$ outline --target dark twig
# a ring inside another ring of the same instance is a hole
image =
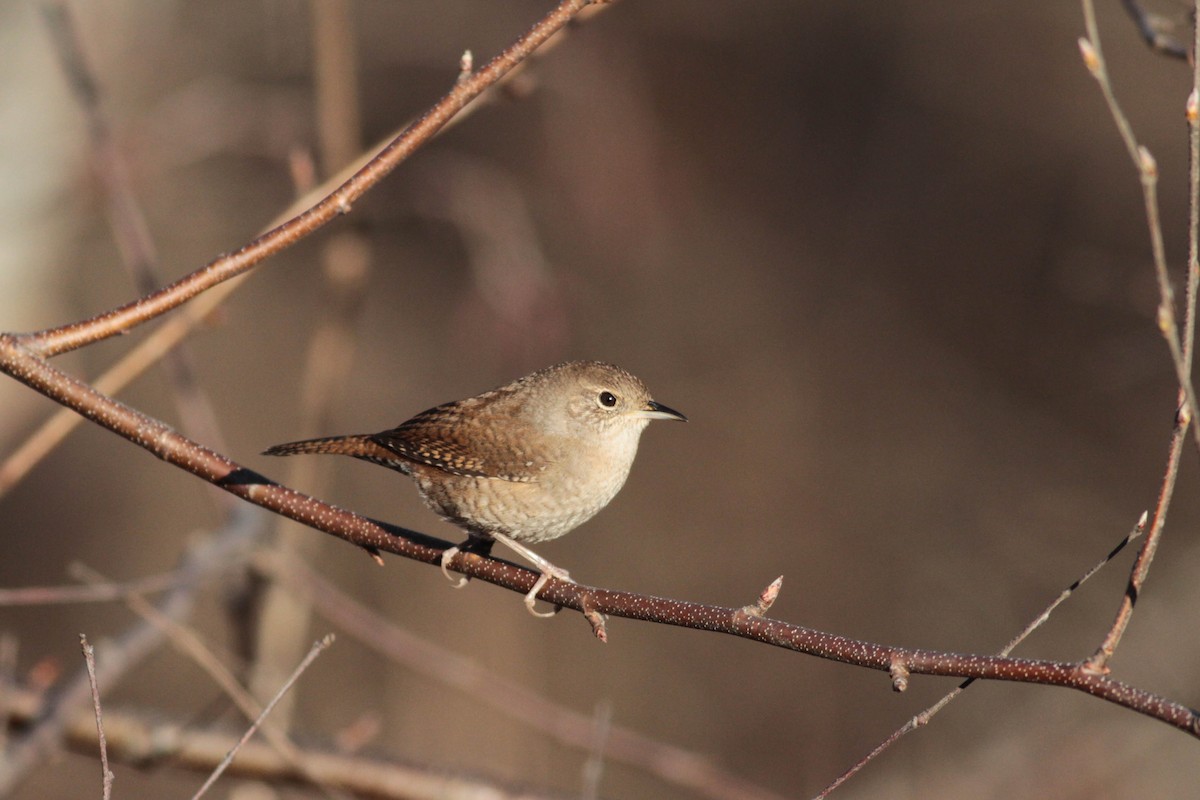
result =
[[[1166,31],[1172,24],[1159,15],[1145,11],[1136,0],[1122,0],[1122,4],[1136,25],[1141,36],[1152,49],[1170,57],[1181,59],[1187,59],[1190,54],[1188,46],[1184,43],[1167,34]]]
[[[976,679],[967,679],[932,705],[914,716],[838,777],[817,795],[813,800],[823,800],[904,736],[925,725],[943,708],[965,691]],[[1118,543],[1103,559],[1094,565],[1068,587],[999,652],[1003,657],[1009,654],[1024,640],[1048,620],[1052,613],[1081,586],[1107,564],[1131,542],[1143,534],[1147,521],[1147,514],[1143,513],[1135,528]]]
[[[99,690],[97,683],[94,650],[84,634],[80,634],[80,641],[85,663],[93,705],[102,769],[102,794],[103,800],[110,800],[114,776],[109,767],[107,743],[105,735]]]
[[[284,695],[318,656],[333,643],[334,637],[331,633],[319,641],[315,642],[309,652],[281,687],[262,712],[220,763],[213,771],[205,782],[193,796],[193,800],[199,800],[215,782],[232,762],[239,749],[249,740],[258,729],[266,717]]]

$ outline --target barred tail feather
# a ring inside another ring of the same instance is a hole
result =
[[[341,454],[362,457],[364,450],[375,449],[368,435],[352,435],[320,438],[286,443],[273,446],[264,451],[262,455],[279,456],[287,456],[301,454]]]
[[[370,435],[350,435],[312,439],[276,445],[264,450],[263,455],[278,456],[287,456],[301,454],[341,454],[372,462],[409,475],[412,465],[401,456],[382,446]]]

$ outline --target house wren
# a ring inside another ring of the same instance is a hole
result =
[[[552,366],[480,395],[435,407],[381,433],[323,438],[271,446],[264,454],[278,456],[311,453],[344,454],[386,466],[412,477],[425,503],[443,518],[468,531],[468,540],[443,552],[441,567],[449,579],[448,564],[461,548],[487,553],[495,540],[504,543],[537,566],[542,575],[524,600],[531,613],[546,617],[533,609],[536,595],[551,577],[570,581],[569,575],[524,546],[564,535],[593,516],[613,499],[624,483],[636,454],[640,435],[651,419],[687,420],[684,415],[653,400],[643,382],[622,368],[601,362],[575,361]]]

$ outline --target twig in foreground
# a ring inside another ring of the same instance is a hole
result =
[[[238,750],[251,738],[274,707],[300,676],[317,657],[335,641],[332,633],[314,643],[309,652],[281,687],[259,716],[247,730],[192,798],[192,800],[199,800],[232,762]]]
[[[915,716],[877,745],[874,749],[839,776],[813,799],[823,800],[903,736],[926,724],[943,708],[956,698],[977,679],[969,678],[953,690]],[[1003,656],[1008,655],[1035,630],[1047,621],[1052,613],[1082,585],[1117,556],[1127,545],[1144,533],[1148,516],[1145,511],[1133,530],[1122,539],[1103,559],[1094,565],[1068,587],[998,653]]]
[[[100,698],[97,684],[94,651],[87,639],[85,634],[80,634],[80,642],[85,661],[91,691],[101,760],[103,787],[102,794],[103,800],[110,800],[114,776],[109,767],[107,748],[107,743],[104,730]]]

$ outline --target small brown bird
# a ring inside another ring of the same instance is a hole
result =
[[[344,454],[386,466],[412,477],[425,503],[438,515],[468,531],[468,540],[443,552],[441,567],[449,579],[447,566],[461,548],[486,554],[494,541],[500,541],[536,565],[542,574],[524,601],[532,614],[548,617],[534,610],[534,598],[551,577],[570,581],[569,575],[524,546],[560,537],[592,517],[612,500],[624,483],[636,455],[640,434],[652,419],[686,420],[686,416],[653,400],[643,382],[622,368],[601,362],[575,361],[552,366],[480,395],[434,407],[389,430],[380,433],[323,438],[276,445],[263,454],[279,456],[309,453]]]

